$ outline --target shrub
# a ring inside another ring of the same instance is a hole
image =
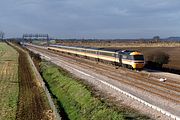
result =
[[[158,67],[162,68],[163,64],[167,64],[169,61],[169,55],[166,53],[159,51],[155,52],[157,51],[150,51],[152,52],[148,53],[147,58],[146,62],[147,60],[147,65],[153,67]]]

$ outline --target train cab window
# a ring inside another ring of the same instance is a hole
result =
[[[133,58],[135,60],[144,60],[144,56],[142,55],[134,55]]]

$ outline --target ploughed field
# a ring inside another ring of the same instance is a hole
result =
[[[180,47],[168,47],[170,48],[166,47],[157,47],[151,48],[147,47],[145,48],[137,48],[140,50],[144,53],[145,57],[146,57],[149,51],[154,51],[154,52],[158,51],[162,51],[168,54],[169,54],[169,62],[168,64],[164,64],[163,68],[164,67],[172,68],[176,69],[179,69],[180,71],[180,52],[179,54],[180,50]]]
[[[18,52],[16,52],[13,48],[9,46],[5,43],[1,43],[0,41],[0,120],[13,119],[15,119],[16,115],[16,113],[18,98],[19,87],[18,80]]]

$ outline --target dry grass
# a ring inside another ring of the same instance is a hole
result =
[[[80,46],[95,47],[106,47],[104,48],[113,47],[180,47],[180,42],[145,42],[135,41],[137,42],[133,41],[135,42],[129,41],[125,42],[109,41],[60,41],[59,44],[61,44],[71,46]]]

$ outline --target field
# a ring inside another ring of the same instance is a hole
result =
[[[96,40],[92,41],[84,40],[78,41],[74,40],[70,41],[65,41],[65,40],[63,41],[57,41],[58,44],[61,44],[71,46],[83,46],[92,47],[96,47],[100,48],[104,47],[108,48],[107,47],[113,48],[122,47],[180,47],[180,42],[163,42],[147,41],[125,41],[127,40],[122,41],[110,40],[100,40],[94,41]]]
[[[0,41],[0,120],[9,120],[14,119],[16,118],[16,114],[18,98],[19,89],[18,74],[18,58],[19,54],[16,51],[16,50],[9,46],[5,43],[1,43]]]

